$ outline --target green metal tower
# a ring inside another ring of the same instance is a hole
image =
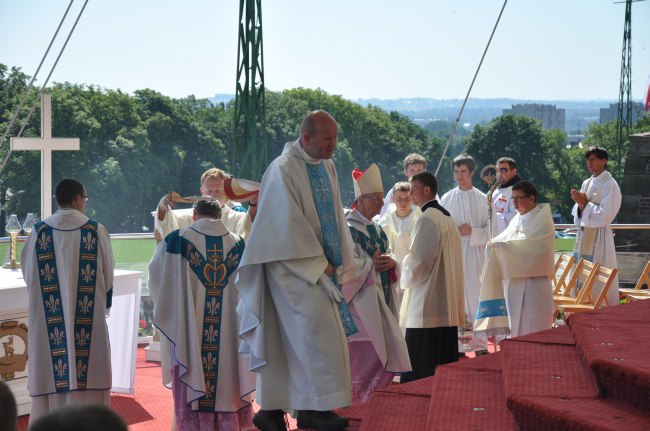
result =
[[[240,0],[239,17],[239,33],[237,71],[237,79],[235,103],[233,140],[231,155],[231,172],[242,178],[260,180],[267,163],[267,151],[265,135],[266,126],[265,113],[265,93],[264,78],[261,0]]]
[[[622,179],[622,149],[632,128],[632,110],[631,87],[631,71],[632,73],[631,60],[632,55],[631,46],[631,16],[632,0],[626,0],[625,19],[623,41],[619,95],[617,119],[616,148],[616,155],[617,163],[616,176],[618,180]]]

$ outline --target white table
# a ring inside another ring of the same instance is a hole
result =
[[[107,322],[111,347],[111,356],[113,392],[133,394],[134,388],[138,325],[140,314],[140,292],[142,277],[142,271],[115,270],[114,278],[112,308]],[[9,356],[8,352],[0,346],[0,379],[7,383],[15,395],[18,406],[19,415],[29,414],[30,409],[30,399],[27,388],[27,369],[4,374],[5,365],[24,352],[26,345],[20,335],[25,333],[12,322],[27,326],[28,304],[28,297],[25,284],[20,270],[0,269],[0,343],[9,342],[9,332],[15,332],[19,335],[13,335],[13,356]]]

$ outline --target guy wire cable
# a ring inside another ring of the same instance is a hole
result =
[[[437,176],[441,166],[444,158],[452,140],[466,104],[476,79],[481,67],[486,54],[499,23],[504,10],[508,0],[504,0],[503,5],[493,29],[484,51],[476,71],[473,78],[458,115],[453,126],[451,134],[440,158],[438,165],[434,174]]]
[[[71,0],[54,34],[43,56],[37,69],[28,86],[5,131],[0,141],[0,146],[4,143],[14,123],[17,118],[21,108],[26,100],[33,85],[37,77],[44,62],[47,57],[55,39],[56,39],[60,29],[65,20],[68,13],[74,1],[75,0]]]
[[[50,79],[53,72],[74,31],[83,13],[88,2],[88,0],[85,1],[69,33],[46,79],[40,89],[36,100],[32,106],[20,130],[16,137],[20,137],[29,120],[41,98],[43,92]],[[12,153],[10,148],[0,166],[0,174],[2,173]]]

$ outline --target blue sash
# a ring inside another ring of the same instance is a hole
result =
[[[378,230],[374,224],[365,225],[369,235],[367,235],[360,230],[352,226],[348,226],[353,240],[356,244],[360,245],[371,259],[374,254],[377,249],[381,253],[386,253],[388,248],[388,240],[386,234],[380,226]],[[390,306],[392,301],[392,294],[389,270],[380,273],[382,289],[384,294],[384,298],[387,305]]]
[[[58,277],[57,265],[53,241],[53,228],[43,222],[38,222],[35,227],[37,237],[36,250],[40,284],[47,327],[56,393],[70,391],[69,373],[72,369],[69,363],[65,325],[65,320]],[[89,355],[91,345],[97,271],[97,252],[99,245],[97,231],[97,222],[89,220],[81,229],[79,268],[74,326],[75,368],[78,389],[86,389]]]
[[[190,267],[206,289],[202,336],[201,353],[205,385],[205,395],[198,399],[198,411],[207,412],[215,412],[215,406],[218,378],[221,323],[223,292],[227,285],[230,276],[238,266],[240,258],[244,250],[244,242],[241,238],[232,248],[224,259],[223,244],[223,237],[205,235],[207,257],[203,256],[193,243],[180,235],[177,229],[166,237],[167,247],[167,252],[173,254],[179,254],[186,259]]]
[[[335,268],[339,266],[343,263],[339,234],[336,217],[336,212],[332,198],[332,192],[330,183],[324,163],[312,164],[305,162],[309,177],[316,210],[320,221],[323,239],[323,243],[324,253],[330,264]],[[359,331],[352,317],[345,299],[343,299],[338,306],[341,319],[345,330],[346,336],[351,336]],[[336,271],[333,272],[332,281],[341,293],[342,290],[336,278]]]

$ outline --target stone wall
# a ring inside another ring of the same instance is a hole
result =
[[[630,143],[627,156],[621,190],[622,194],[622,204],[617,219],[617,223],[624,224],[650,224],[650,131],[630,136]],[[616,230],[615,240],[618,252],[650,252],[650,229],[643,230]]]

